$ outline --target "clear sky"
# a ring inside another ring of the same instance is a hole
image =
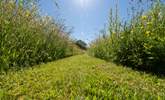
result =
[[[115,7],[115,2],[118,0],[58,0],[59,9],[58,7],[57,9],[52,1],[53,0],[42,0],[41,2],[41,6],[42,12],[48,14],[48,15],[53,17],[56,19],[63,19],[65,24],[69,27],[73,27],[73,31],[71,35],[74,38],[83,40],[88,43],[93,40],[99,35],[99,31],[104,28],[104,26],[108,24],[108,20],[110,9]],[[127,10],[128,4],[129,6],[128,0],[119,0],[119,8],[120,16],[122,19],[127,18]]]

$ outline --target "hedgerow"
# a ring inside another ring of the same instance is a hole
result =
[[[35,65],[38,64],[47,62],[61,58],[72,55],[72,45],[64,25],[55,20],[48,16],[42,16],[39,14],[38,7],[35,3],[18,4],[15,0],[3,0],[1,1],[0,2],[0,52],[0,69],[2,70],[6,70],[12,68],[18,68]]]
[[[91,54],[94,56],[108,60],[110,60],[123,65],[138,69],[147,70],[147,71],[163,73],[165,72],[165,65],[164,67],[165,61],[165,17],[164,8],[165,10],[164,4],[160,3],[156,3],[151,9],[144,13],[134,18],[127,24],[122,26],[122,27],[123,28],[118,31],[112,31],[116,28],[111,26],[110,35],[106,36],[109,38],[102,38],[93,43],[90,50]]]

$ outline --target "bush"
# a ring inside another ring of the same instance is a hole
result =
[[[111,34],[108,39],[99,39],[99,41],[95,42],[91,48],[91,52],[92,51],[94,56],[108,60],[111,60],[119,64],[120,64],[132,67],[132,68],[136,68],[149,71],[156,72],[164,73],[165,71],[165,65],[164,67],[165,61],[165,15],[164,10],[165,8],[163,4],[159,3],[155,5],[146,13],[133,19],[132,19],[131,23],[124,26],[123,27],[121,32],[120,30],[120,35],[115,34],[111,32]]]
[[[61,24],[57,22],[51,18],[47,16],[43,17],[38,14],[37,7],[34,5],[29,8],[26,6],[19,6],[16,4],[11,0],[6,0],[8,1],[0,1],[0,54],[0,68],[1,70],[18,67],[32,66],[33,65],[47,62],[61,58],[72,55],[72,50],[71,52],[72,46],[71,48],[69,40],[70,41],[69,37],[67,33],[64,29],[64,25]]]
[[[139,17],[137,22],[133,23],[132,24],[131,28],[127,28],[121,36],[119,50],[118,48],[117,54],[116,52],[117,57],[116,61],[125,65],[130,66],[139,67],[140,69],[151,70],[149,71],[154,71],[158,70],[163,72],[165,70],[164,66],[162,66],[165,62],[164,63],[165,53],[165,35],[164,31],[165,23],[165,15],[163,11],[164,7],[160,6],[161,5],[156,5],[151,11],[146,14]]]
[[[80,48],[84,50],[88,49],[87,48],[87,44],[83,41],[81,40],[77,40],[79,41],[76,41],[76,45]]]

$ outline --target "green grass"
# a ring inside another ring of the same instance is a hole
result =
[[[155,76],[132,70],[128,68],[121,67],[111,63],[108,63],[102,60],[85,55],[79,55],[68,58],[45,64],[31,68],[24,69],[21,71],[14,72],[10,72],[6,75],[0,75],[0,98],[8,100],[13,99],[27,100],[32,99],[42,100],[51,99],[67,100],[69,99],[84,100],[89,100],[94,99],[92,100],[102,99],[109,100],[107,99],[124,100],[128,99],[133,100],[141,100],[145,99],[154,100],[161,100],[165,99],[165,79]]]

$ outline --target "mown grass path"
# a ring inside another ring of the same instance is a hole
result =
[[[111,63],[108,63],[102,60],[85,55],[78,55],[53,62],[45,64],[39,66],[35,66],[32,68],[25,69],[21,71],[15,72],[10,72],[6,75],[0,75],[0,99],[4,100],[15,99],[15,98],[23,100],[35,99],[38,100],[45,100],[47,99],[52,100],[56,99],[63,100],[73,99],[74,100],[88,100],[107,99],[124,100],[128,99],[133,100],[140,100],[144,99],[155,100],[161,100],[165,99],[165,79],[161,79],[155,76],[154,76],[140,72],[134,71],[128,68],[121,67]]]

